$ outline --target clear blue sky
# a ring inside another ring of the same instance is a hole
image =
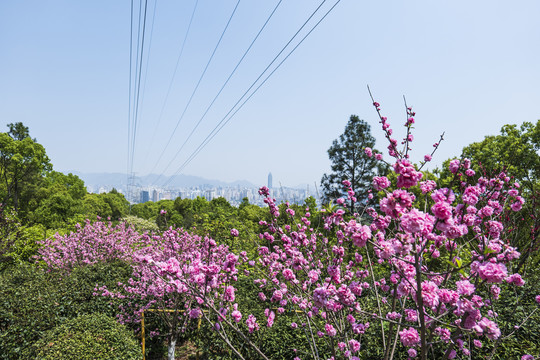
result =
[[[417,113],[413,160],[420,160],[443,131],[447,134],[434,163],[459,154],[463,146],[499,132],[502,125],[540,119],[540,5],[539,1],[374,1],[342,0],[325,20],[208,145],[182,173],[229,181],[243,179],[262,185],[271,171],[276,185],[317,184],[330,165],[326,152],[333,140],[341,134],[351,113],[370,122],[379,149],[386,147],[366,87],[368,83],[398,135],[404,118],[402,95]],[[30,128],[31,135],[44,145],[56,171],[127,172],[130,1],[0,1],[0,128],[6,132],[5,124],[20,121]],[[319,4],[319,0],[284,0],[240,67],[176,159],[171,161],[278,1],[242,0],[188,109],[160,162],[156,164],[207,62],[237,0],[200,0],[168,100],[164,102],[195,0],[176,1],[157,0],[151,47],[146,47],[143,69],[134,170],[139,176],[153,171],[173,174],[223,117]],[[155,0],[148,0],[147,46],[150,39]],[[329,0],[321,7],[324,12],[336,1]]]

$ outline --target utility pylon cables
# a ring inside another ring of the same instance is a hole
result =
[[[154,168],[150,171],[152,172],[161,160],[164,154],[171,142],[186,112],[190,105],[193,98],[197,91],[216,52],[234,16],[239,5],[241,0],[238,0],[219,39],[199,79],[188,101],[185,106],[183,111],[177,122],[175,127],[170,136],[158,159],[155,163]]]
[[[251,98],[290,56],[318,26],[333,10],[340,2],[342,0],[337,0],[333,5],[319,20],[298,43],[281,61],[242,103],[235,111],[236,107],[244,98],[255,85],[258,81],[283,52],[293,40],[311,19],[327,0],[324,0],[311,15],[272,61],[233,106],[229,111],[196,149],[192,153],[188,158],[178,169],[174,174],[174,176],[179,174],[200,152],[234,116]],[[172,178],[162,185],[166,186]]]

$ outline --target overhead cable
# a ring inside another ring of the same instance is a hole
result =
[[[170,182],[172,178],[180,173],[221,130],[260,88],[275,72],[315,29],[340,2],[342,0],[337,0],[334,4],[300,41],[287,55],[257,87],[242,103],[235,111],[234,109],[243,99],[268,68],[268,66],[265,70],[235,104],[231,109],[214,128],[198,147],[194,150],[190,156],[167,181],[167,182],[162,185],[165,186]],[[309,20],[326,0],[325,0],[310,17],[302,27],[302,29]],[[299,33],[297,32],[293,38]],[[272,63],[276,60],[274,59]]]
[[[193,20],[197,7],[199,0],[196,0],[191,15],[187,29],[181,45],[180,51],[178,56],[176,62],[175,68],[173,74],[169,83],[168,89],[164,100],[153,132],[151,138],[149,148],[152,148],[155,138],[158,129],[163,116],[164,110],[168,101],[172,86],[176,77],[177,71],[184,52],[185,45],[189,36],[191,27]],[[146,157],[143,163],[146,163],[146,159],[148,156],[149,152],[146,152]],[[154,167],[156,164],[154,161]]]
[[[279,0],[279,1],[274,8],[254,38],[251,43],[242,56],[220,89],[206,109],[205,111],[182,145],[171,160],[166,167],[162,172],[162,175],[168,169],[177,157],[207,114],[228,83],[242,62],[253,46],[256,41],[271,19],[283,0]],[[156,183],[159,179],[159,176],[155,181]]]
[[[238,0],[235,7],[232,12],[223,31],[201,75],[187,103],[177,123],[160,155],[155,163],[154,168],[150,171],[152,172],[155,167],[159,163],[172,140],[176,131],[188,108],[201,83],[212,60],[220,44],[239,5],[241,0]]]

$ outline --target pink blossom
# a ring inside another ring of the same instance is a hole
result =
[[[424,161],[427,162],[431,161],[432,160],[432,156],[430,155],[425,155],[424,157]]]
[[[409,348],[408,351],[408,356],[412,358],[415,358],[417,355],[417,351],[413,348]]]
[[[422,296],[423,302],[432,308],[436,307],[439,303],[439,299],[438,292],[439,289],[437,285],[432,281],[425,281],[421,283],[422,292]]]
[[[355,353],[359,351],[361,347],[361,343],[354,339],[352,339],[348,341],[349,347],[353,353]]]
[[[272,311],[270,311],[268,315],[267,322],[267,327],[272,327],[274,323],[275,315],[276,314]]]
[[[459,298],[459,294],[456,291],[447,289],[440,289],[438,293],[440,301],[447,304],[453,305],[457,302]]]
[[[246,319],[246,325],[247,323],[249,333],[253,333],[255,330],[259,330],[259,326],[256,321],[256,317],[254,315],[250,314],[248,317],[247,321]]]
[[[485,262],[478,266],[478,273],[481,279],[485,280],[490,283],[500,283],[506,278],[507,274],[507,270],[505,265],[499,263]]]
[[[397,161],[394,165],[394,171],[399,175],[397,179],[397,187],[404,188],[409,188],[416,185],[423,176],[421,172],[416,171],[413,165],[408,162],[410,161],[404,159]]]
[[[408,347],[413,346],[414,346],[420,342],[420,337],[416,329],[410,327],[399,332],[400,338],[401,341],[403,345]]]
[[[457,173],[458,170],[460,165],[460,161],[458,160],[451,160],[449,166],[449,168],[450,172],[454,174]]]
[[[489,339],[494,340],[498,339],[501,334],[501,332],[496,323],[484,317],[481,321],[478,322],[478,325],[483,329],[484,333]]]
[[[450,204],[454,202],[455,198],[455,196],[452,190],[447,188],[441,188],[437,190],[436,190],[431,194],[431,198],[436,202],[443,201],[450,203]]]
[[[508,283],[513,284],[517,286],[523,286],[525,283],[526,282],[522,279],[520,274],[516,273],[507,277],[505,280]]]
[[[475,290],[475,286],[467,280],[461,280],[463,281],[458,281],[456,282],[457,290],[458,294],[462,295],[469,296],[473,294]]]
[[[365,154],[369,157],[372,157],[373,153],[372,154],[372,149],[368,147],[367,146],[364,150]]]
[[[451,205],[446,202],[442,201],[438,201],[440,202],[435,203],[431,208],[432,213],[438,218],[442,220],[446,220],[452,216],[452,211],[453,209]]]
[[[409,233],[417,233],[425,231],[431,231],[433,227],[434,220],[431,216],[420,211],[416,209],[412,209],[409,213],[404,214],[401,218],[401,227]]]
[[[327,335],[333,337],[337,334],[337,330],[331,324],[327,323],[325,326],[325,330]]]
[[[370,228],[366,225],[364,225],[360,227],[351,235],[351,239],[353,243],[353,244],[359,247],[364,247],[369,239],[371,238],[372,234]]]
[[[499,299],[500,294],[501,290],[500,287],[496,286],[497,285],[492,285],[490,289],[490,291],[495,300]]]
[[[432,191],[436,188],[437,185],[435,181],[431,180],[427,180],[427,181],[420,182],[420,187],[423,194],[425,194]]]
[[[239,232],[238,230],[233,228],[233,229],[230,230],[230,232],[233,237],[237,237],[239,236]]]
[[[227,301],[233,302],[235,299],[235,291],[236,289],[232,286],[227,286],[224,293],[224,300]]]
[[[386,314],[386,318],[393,320],[397,320],[397,319],[401,318],[401,314],[396,312],[390,312]]]
[[[241,321],[242,315],[240,311],[236,310],[234,310],[233,312],[232,310],[231,316],[237,324],[238,323]]]
[[[409,322],[417,322],[418,318],[418,314],[416,310],[412,309],[405,309],[405,312],[406,316],[405,320]]]
[[[390,182],[386,176],[377,176],[373,178],[373,180],[372,184],[376,191],[380,191],[389,187],[390,186]]]
[[[282,273],[285,279],[288,280],[294,280],[295,278],[295,276],[292,270],[290,269],[284,269]]]

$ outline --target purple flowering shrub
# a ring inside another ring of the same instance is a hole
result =
[[[57,234],[51,238],[38,242],[41,246],[35,259],[46,264],[49,269],[69,271],[77,267],[95,264],[101,262],[110,262],[119,260],[130,261],[134,252],[140,248],[148,246],[152,243],[152,238],[147,234],[140,234],[131,227],[124,223],[113,226],[111,222],[106,222],[97,221],[92,223],[88,219],[84,225],[79,224],[75,226],[76,231],[64,236]]]
[[[389,144],[388,151],[393,160],[393,176],[373,178],[373,188],[379,195],[379,210],[369,206],[365,211],[370,216],[370,222],[362,222],[359,214],[347,214],[346,201],[357,201],[348,181],[344,181],[349,199],[337,199],[338,208],[325,216],[323,229],[313,227],[308,217],[302,217],[301,222],[279,223],[280,211],[265,186],[259,190],[272,216],[272,221],[260,223],[268,228],[260,237],[259,258],[256,265],[258,277],[255,281],[260,287],[259,299],[271,302],[280,311],[289,308],[301,311],[304,331],[309,334],[311,353],[307,357],[319,358],[317,344],[320,339],[326,340],[332,350],[328,357],[354,359],[361,358],[363,336],[366,332],[375,331],[380,335],[379,347],[383,358],[391,358],[402,349],[411,357],[427,358],[429,353],[447,359],[470,355],[472,346],[481,347],[483,341],[498,341],[502,335],[497,320],[496,304],[503,288],[523,286],[524,282],[520,274],[511,272],[512,264],[521,254],[507,242],[501,217],[505,211],[520,211],[524,201],[519,192],[519,186],[503,173],[493,178],[476,177],[468,159],[450,161],[450,171],[456,175],[459,191],[439,187],[434,180],[422,180],[424,176],[408,159],[415,113],[407,107],[406,136],[402,142],[405,150],[398,150],[398,141],[391,137],[392,131],[386,118],[380,115],[379,103],[374,102]],[[275,312],[268,311],[267,324],[273,323]],[[431,160],[433,153],[424,157],[424,163]]]
[[[194,319],[203,318],[213,326],[213,330],[227,343],[226,331],[235,331],[243,341],[257,350],[251,340],[239,330],[240,322],[244,322],[251,333],[260,327],[252,314],[245,315],[241,313],[235,300],[236,289],[234,285],[238,278],[238,266],[248,260],[245,252],[236,255],[229,250],[228,246],[217,244],[213,239],[192,234],[182,229],[169,229],[161,233],[140,234],[124,224],[114,226],[100,222],[91,223],[87,222],[86,226],[78,226],[76,232],[44,241],[39,252],[38,260],[46,264],[51,269],[69,271],[77,267],[103,262],[122,261],[129,263],[132,269],[132,277],[125,283],[118,283],[115,289],[97,285],[93,294],[120,300],[120,312],[117,317],[121,323],[140,323],[143,312],[152,309],[168,327],[169,358],[174,358],[174,346],[179,336],[190,326],[194,326]],[[239,344],[228,344],[234,352]],[[231,236],[238,237],[238,231],[232,229]],[[157,335],[158,331],[152,331],[150,335]]]

